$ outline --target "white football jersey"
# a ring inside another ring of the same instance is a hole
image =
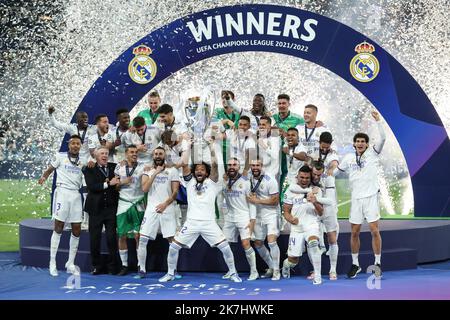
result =
[[[223,181],[223,191],[225,200],[228,208],[228,212],[225,216],[225,221],[236,222],[244,222],[250,219],[256,219],[256,207],[247,201],[247,197],[250,193],[251,188],[249,178],[242,176],[232,184],[230,190],[230,181],[227,182]]]
[[[307,193],[292,193],[289,187],[285,194],[284,204],[289,204],[293,206],[291,212],[292,216],[298,218],[299,222],[297,225],[291,225],[291,230],[295,232],[303,232],[311,226],[318,223],[319,216],[317,214],[315,210],[314,205],[306,200]],[[322,197],[322,193],[319,189],[319,191],[316,195],[316,197]],[[299,187],[298,183],[296,187]]]
[[[350,185],[352,197],[354,199],[366,198],[375,194],[379,191],[378,174],[378,169],[379,155],[371,145],[367,149],[360,158],[356,155],[356,152],[345,155],[342,161],[338,166],[339,170],[347,172],[349,176]]]
[[[245,159],[246,151],[250,149],[256,149],[255,140],[250,136],[240,137],[237,130],[231,129],[226,130],[227,144],[228,153],[229,153],[228,159],[233,157],[238,159],[240,163],[241,169],[245,166]]]
[[[147,205],[146,211],[151,212],[156,212],[156,206],[162,203],[172,196],[172,188],[171,186],[172,182],[180,182],[178,171],[174,168],[167,168],[156,176],[148,192]],[[152,168],[151,170],[143,172],[143,175],[152,176],[156,169]],[[173,201],[166,209],[167,210],[173,209],[175,204]]]
[[[96,131],[96,126],[89,124],[86,130],[79,130],[79,129],[76,123],[65,124],[59,122],[55,119],[53,114],[49,115],[51,125],[61,131],[70,135],[79,135],[82,140],[82,146],[79,153],[80,155],[80,159],[83,163],[87,164],[89,160],[90,156],[88,140],[88,136]]]
[[[324,132],[330,132],[328,128],[324,126],[312,128],[307,128],[305,123],[305,125],[300,125],[296,126],[299,134],[299,143],[305,147],[307,155],[313,158],[313,159],[317,159],[319,155],[319,141],[320,135]]]
[[[292,151],[291,154],[287,154],[286,156],[286,160],[288,171],[287,178],[290,183],[296,183],[296,179],[298,172],[299,169],[304,165],[304,161],[299,160],[292,155]],[[305,146],[304,148],[303,144],[300,143],[294,148],[293,153],[297,154],[301,152],[307,152]]]
[[[181,163],[181,156],[184,151],[188,150],[189,146],[187,141],[183,139],[182,141],[175,145],[176,146],[170,147],[160,142],[158,146],[160,146],[164,148],[166,157],[165,160],[168,165],[175,165]]]
[[[154,125],[157,127],[160,132],[161,135],[165,130],[170,130],[174,131],[177,136],[179,136],[185,133],[189,132],[189,130],[188,126],[184,120],[179,116],[175,117],[174,116],[174,121],[172,124],[166,125],[158,118]]]
[[[114,173],[122,180],[126,179],[129,175],[132,177],[132,181],[130,185],[121,185],[120,188],[119,197],[127,201],[132,202],[139,200],[144,196],[144,192],[142,190],[141,177],[143,173],[144,167],[144,163],[138,163],[136,167],[133,172],[133,167],[128,167],[128,174],[127,171],[127,165],[123,165],[117,164]]]
[[[114,143],[115,139],[112,131],[108,131],[106,134],[102,135],[99,134],[98,130],[94,130],[96,131],[91,132],[87,138],[88,138],[89,149],[94,149],[98,148],[102,145],[101,144],[100,140],[106,140],[106,142],[109,142]],[[114,153],[110,149],[108,157],[108,162],[114,162]]]
[[[234,101],[230,101],[230,105],[236,113],[237,112],[240,116],[240,117],[244,116],[248,116],[250,120],[250,129],[249,129],[252,133],[256,133],[259,128],[260,118],[263,116],[259,115],[255,115],[249,110],[236,105]],[[274,118],[272,116],[271,118],[272,124],[276,123],[275,122]]]
[[[110,125],[110,131],[111,133],[112,131],[114,140],[118,140],[122,142],[121,143],[120,145],[115,147],[114,154],[114,161],[115,163],[119,163],[124,160],[126,159],[125,152],[125,147],[126,147],[122,141],[123,141],[123,137],[126,132],[128,132],[128,130],[123,131],[117,126]]]
[[[251,181],[251,185],[255,191],[257,197],[263,199],[268,199],[273,195],[279,193],[278,183],[275,178],[265,174],[261,182],[257,188],[256,187],[258,183],[258,179],[256,179],[251,175],[250,177]],[[277,215],[279,212],[279,205],[277,204],[274,206],[270,205],[266,205],[256,204],[257,215],[259,219],[265,219],[273,215]]]
[[[259,146],[256,146],[259,158],[263,160],[263,165],[264,171],[271,176],[276,177],[279,175],[280,168],[281,150],[281,141],[279,137],[269,136],[271,137],[265,138],[260,137],[259,140],[262,141]],[[262,147],[267,145],[267,148]]]
[[[152,125],[147,127],[142,136],[140,136],[135,132],[126,132],[122,137],[122,142],[126,148],[128,145],[134,145],[138,146],[144,144],[148,147],[146,152],[138,152],[138,161],[144,163],[152,162],[153,158],[152,157],[153,150],[157,147],[160,140],[160,131],[157,126]]]
[[[327,171],[330,167],[330,166],[333,161],[337,161],[339,164],[339,158],[335,150],[330,149],[330,151],[325,155],[321,155],[321,158],[319,158],[323,161],[324,167],[324,174],[322,175],[321,182],[324,186],[328,188],[335,187],[335,179],[334,175],[330,176],[327,175]],[[314,160],[318,160],[320,159],[316,159]]]
[[[68,152],[60,152],[55,155],[50,164],[54,168],[56,169],[56,186],[72,190],[79,190],[82,186],[83,175],[81,170],[84,163],[82,163],[81,158],[77,159],[69,158]]]
[[[197,184],[196,178],[189,174],[187,182],[184,177],[181,181],[186,188],[188,207],[186,215],[187,219],[215,221],[216,218],[215,213],[215,207],[216,197],[222,190],[222,183],[218,182],[215,182],[208,178],[201,184]]]

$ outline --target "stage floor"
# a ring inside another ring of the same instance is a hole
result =
[[[383,241],[382,259],[383,271],[396,271],[416,268],[418,264],[435,262],[450,259],[450,220],[380,220],[380,228]],[[49,255],[49,244],[54,224],[48,219],[28,219],[20,222],[20,241],[21,263],[26,266],[42,268],[48,267]],[[178,270],[182,272],[225,272],[227,269],[220,251],[215,248],[211,248],[200,236],[190,250],[181,249],[178,266]],[[150,241],[147,248],[148,252],[147,269],[159,272],[167,271],[167,256],[168,244],[166,240],[158,236],[155,241]],[[339,247],[339,255],[337,269],[338,274],[347,273],[351,265],[350,238],[350,225],[347,220],[340,220]],[[371,242],[371,236],[368,225],[364,223],[361,233],[361,244],[359,261],[363,269],[372,264],[374,260]],[[79,248],[75,263],[79,265],[82,271],[87,272],[91,270],[89,242],[89,234],[84,230],[81,235]],[[57,267],[63,271],[68,254],[70,231],[66,230],[62,236],[57,257]],[[249,268],[244,252],[239,244],[231,244],[235,259],[236,267],[239,272],[248,272]],[[285,258],[289,238],[288,234],[282,234],[278,239],[281,255],[281,261]],[[300,274],[308,274],[312,268],[304,255],[295,270]],[[137,263],[136,258],[135,241],[129,241],[129,265],[135,268]],[[322,265],[323,272],[327,273],[329,269],[329,258],[324,258]],[[257,254],[257,264],[259,270],[263,270],[267,267]],[[106,251],[106,244],[103,240],[103,250]]]
[[[221,273],[183,273],[183,278],[163,285],[156,281],[163,273],[151,273],[148,278],[136,280],[133,273],[123,277],[105,275],[93,276],[88,273],[82,273],[79,279],[78,289],[70,289],[67,285],[73,286],[78,281],[71,281],[70,275],[63,272],[56,278],[51,277],[46,268],[27,267],[20,264],[19,252],[12,253],[0,253],[0,299],[5,300],[19,299],[36,300],[78,300],[82,299],[95,300],[239,300],[321,300],[336,299],[349,300],[372,299],[450,299],[450,261],[419,266],[415,270],[389,271],[384,273],[378,290],[375,282],[368,289],[368,274],[361,274],[355,279],[350,280],[341,275],[340,279],[332,282],[325,278],[322,285],[316,287],[302,276],[293,275],[292,279],[282,279],[276,282],[269,279],[260,279],[251,282],[245,281],[237,284],[221,279]],[[249,275],[242,273],[242,278]]]

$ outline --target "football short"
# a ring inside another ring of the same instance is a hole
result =
[[[83,214],[83,202],[81,194],[78,190],[73,190],[57,187],[54,192],[53,197],[52,218],[62,222],[69,223],[81,223]]]

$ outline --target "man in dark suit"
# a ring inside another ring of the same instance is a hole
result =
[[[116,164],[108,162],[109,150],[105,147],[99,147],[95,153],[97,164],[91,168],[86,167],[83,171],[85,178],[88,191],[84,210],[89,213],[89,217],[90,249],[93,268],[92,274],[96,275],[104,272],[101,260],[101,238],[103,226],[105,226],[105,231],[109,253],[108,274],[117,274],[118,270],[118,248],[116,232],[116,214],[118,203],[119,194],[116,188],[120,181],[118,177],[115,177],[114,172]]]

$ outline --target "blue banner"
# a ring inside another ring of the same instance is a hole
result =
[[[132,45],[115,60],[95,82],[82,101],[78,109],[86,111],[91,119],[98,113],[106,113],[113,120],[115,110],[121,107],[132,109],[138,101],[156,85],[174,73],[188,65],[214,56],[236,52],[251,51],[273,52],[290,55],[313,62],[333,72],[359,90],[383,115],[395,135],[404,154],[412,180],[416,216],[450,216],[450,171],[446,169],[450,161],[450,144],[448,136],[436,111],[426,95],[414,79],[395,59],[373,40],[343,24],[323,16],[295,8],[271,5],[243,5],[217,8],[188,15],[152,32]]]

